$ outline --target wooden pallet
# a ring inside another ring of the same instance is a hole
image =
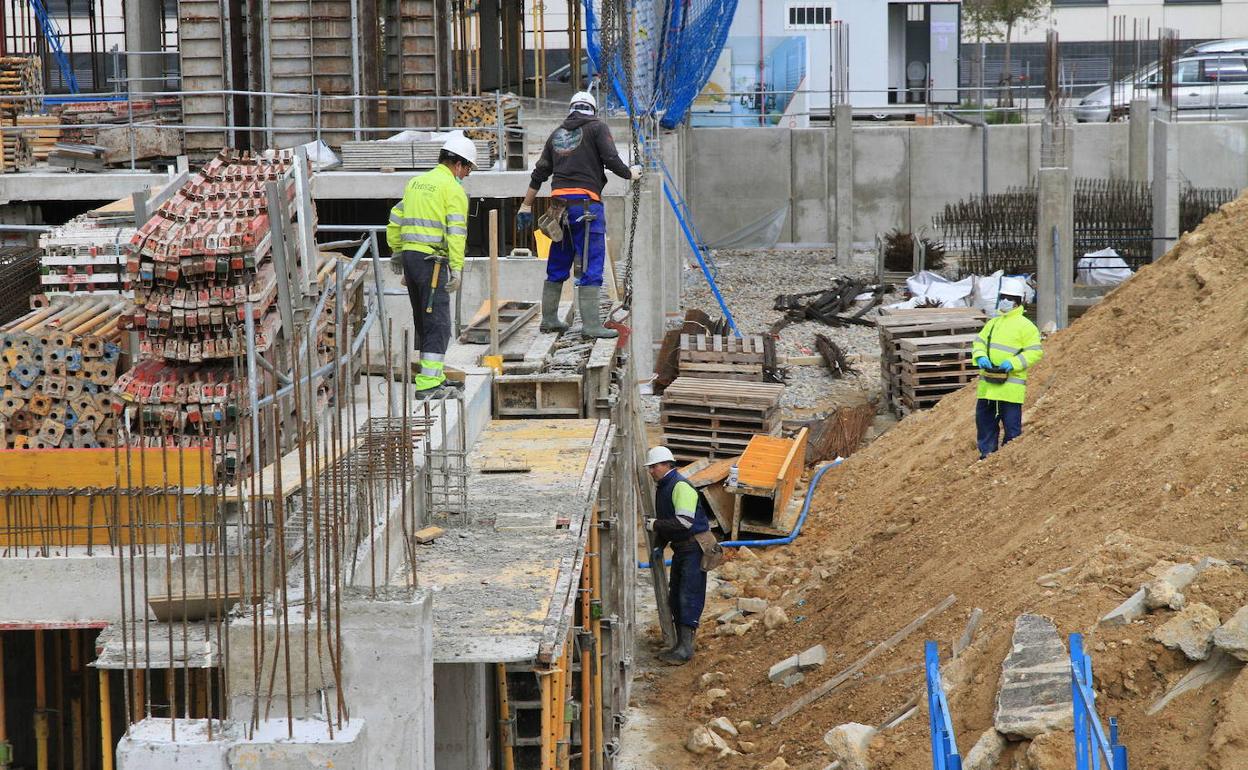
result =
[[[962,347],[969,351],[970,345],[987,319],[980,310],[973,308],[923,308],[896,310],[882,309],[876,324],[880,335],[882,388],[886,402],[895,413],[904,415],[901,385],[906,374],[903,370],[908,364],[911,373],[928,369],[947,368],[960,374],[967,371],[965,364],[959,364]]]
[[[721,458],[739,455],[755,435],[773,435],[779,432],[781,421],[779,402],[784,385],[721,379],[709,379],[680,377],[665,389],[660,406],[660,418],[664,432],[664,442],[679,459]]]
[[[775,369],[776,361],[774,338],[762,335],[753,335],[738,337],[701,334],[681,334],[679,340],[679,375],[685,377],[755,381],[765,381],[767,371]]]
[[[35,162],[43,162],[47,160],[49,154],[60,139],[59,119],[51,115],[18,115],[16,119],[16,125],[29,128],[21,133],[26,137]]]
[[[540,306],[538,302],[524,301],[505,301],[499,305],[498,314],[499,340],[500,344],[509,338],[538,313]],[[488,308],[483,317],[477,317],[461,334],[460,341],[469,344],[490,344],[490,322]]]

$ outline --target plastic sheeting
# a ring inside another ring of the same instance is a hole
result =
[[[774,248],[779,240],[789,210],[787,205],[768,213],[761,218],[707,245],[710,249],[733,249]]]
[[[1107,248],[1086,254],[1078,261],[1076,273],[1077,282],[1090,286],[1115,286],[1129,279],[1134,273],[1113,248]]]

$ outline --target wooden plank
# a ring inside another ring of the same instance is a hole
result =
[[[436,540],[446,532],[443,528],[436,526],[428,526],[416,531],[412,536],[418,544],[427,544]]]
[[[771,718],[771,725],[776,725],[827,694],[862,670],[877,657],[893,649],[932,618],[946,610],[956,602],[956,595],[951,594],[939,604],[923,613],[886,640],[878,644],[870,651],[835,676],[783,708]]]
[[[69,488],[112,488],[119,485],[123,488],[165,487],[165,473],[169,476],[168,484],[188,489],[200,487],[202,478],[207,486],[214,484],[214,465],[211,451],[191,449],[138,448],[116,452],[113,448],[85,449],[46,449],[0,450],[0,490],[51,490]],[[66,468],[72,468],[72,478],[66,475]],[[179,480],[179,467],[183,471]]]

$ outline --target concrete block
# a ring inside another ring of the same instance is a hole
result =
[[[825,647],[821,644],[813,647],[799,654],[798,658],[799,665],[802,670],[807,670],[821,666],[826,663],[827,657],[827,653]]]
[[[1216,610],[1202,603],[1195,603],[1185,607],[1177,615],[1154,631],[1152,635],[1154,639],[1168,648],[1181,650],[1190,660],[1199,661],[1207,659],[1212,648],[1214,632],[1220,627],[1220,619]]]
[[[962,766],[963,770],[994,770],[1006,746],[1006,740],[995,728],[991,727],[984,731],[965,757]]]
[[[132,726],[130,730],[118,743],[115,755],[118,770],[227,770],[227,751],[234,742],[242,739],[243,733],[239,723],[214,723],[212,740],[207,739],[207,722],[200,720],[178,720],[179,741],[175,743],[170,741],[170,725],[167,719],[147,718]]]
[[[857,723],[848,723],[837,726],[825,734],[824,741],[830,748],[833,757],[841,763],[842,770],[869,770],[870,764],[868,755],[870,743],[878,731],[873,727]]]
[[[1248,606],[1240,608],[1233,616],[1216,630],[1213,635],[1213,643],[1217,648],[1241,661],[1248,661]]]
[[[1196,565],[1183,563],[1174,565],[1169,568],[1160,576],[1143,587],[1145,592],[1145,607],[1150,610],[1165,607],[1173,609],[1180,609],[1186,604],[1182,592],[1199,576],[1199,571]]]
[[[773,682],[779,682],[786,678],[789,674],[800,672],[800,663],[798,655],[794,655],[780,661],[772,666],[769,670],[768,679]]]
[[[1145,598],[1145,590],[1142,588],[1100,619],[1099,624],[1108,626],[1125,625],[1139,619],[1146,613]]]
[[[716,618],[718,624],[729,624],[741,619],[744,617],[743,613],[737,609],[730,609]]]
[[[742,597],[737,599],[737,608],[740,612],[748,614],[758,613],[762,613],[767,610],[769,603],[766,599],[746,597]]]

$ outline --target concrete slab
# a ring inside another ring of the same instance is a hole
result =
[[[324,768],[347,767],[365,770],[379,766],[369,764],[366,750],[369,738],[364,720],[353,719],[334,729],[334,738],[330,738],[327,723],[315,720],[295,720],[292,738],[286,720],[264,720],[250,738],[246,737],[242,723],[215,721],[212,726],[212,738],[208,738],[208,723],[203,720],[178,720],[173,730],[168,719],[148,718],[133,726],[118,744],[116,755],[119,770],[248,770],[262,768],[266,770],[311,770]],[[403,767],[429,767],[404,763]]]

